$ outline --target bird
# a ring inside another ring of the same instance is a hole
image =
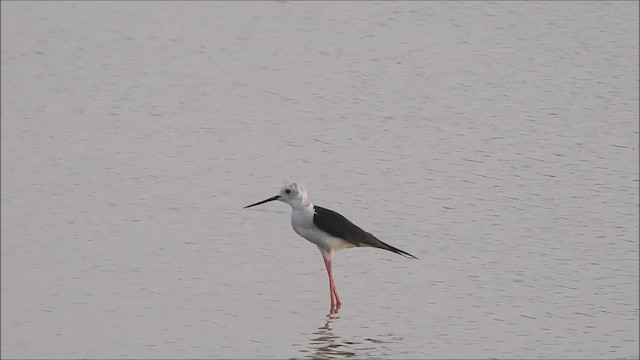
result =
[[[312,204],[309,199],[309,195],[302,184],[293,183],[283,186],[278,194],[267,199],[245,206],[244,209],[274,201],[281,201],[291,206],[291,225],[296,233],[318,247],[323,258],[329,279],[329,287],[331,299],[331,310],[338,310],[342,303],[333,277],[332,266],[332,259],[335,252],[352,247],[372,247],[386,250],[409,258],[418,259],[415,256],[381,241],[375,236],[359,227],[337,212]]]

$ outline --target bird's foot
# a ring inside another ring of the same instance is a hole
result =
[[[340,309],[341,305],[339,303],[337,304],[332,304],[331,306],[329,315],[337,314],[339,309]]]

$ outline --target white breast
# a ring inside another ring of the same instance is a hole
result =
[[[314,224],[313,219],[315,212],[312,205],[302,208],[292,208],[291,223],[294,231],[302,237],[315,244],[320,248],[326,250],[332,249],[336,251],[342,249],[355,246],[354,245],[344,240],[332,236],[316,227]]]

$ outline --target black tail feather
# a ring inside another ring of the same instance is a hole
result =
[[[418,258],[409,253],[399,249],[380,241],[381,245],[384,245],[379,247],[382,249],[387,250],[403,256],[408,258],[412,258],[417,260]]]

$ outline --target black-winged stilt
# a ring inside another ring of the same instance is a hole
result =
[[[311,204],[308,195],[303,186],[295,183],[283,187],[277,195],[267,199],[244,207],[248,208],[276,200],[284,202],[290,205],[292,209],[291,218],[292,227],[297,234],[318,246],[323,257],[329,278],[329,283],[332,309],[340,308],[341,302],[332,274],[332,258],[334,253],[339,250],[352,247],[374,247],[390,251],[408,257],[416,259],[416,257],[404,251],[389,245],[383,242],[370,233],[363,230],[337,212]]]

